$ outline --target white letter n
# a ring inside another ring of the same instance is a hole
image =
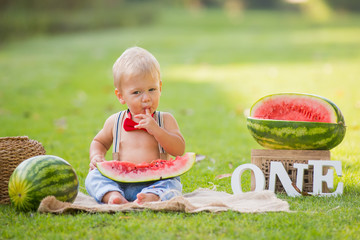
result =
[[[270,169],[269,186],[269,190],[275,192],[276,177],[277,175],[284,188],[287,194],[288,195],[292,197],[299,196],[302,194],[298,193],[292,185],[292,182],[285,169],[282,163],[280,162],[271,162],[270,165]]]

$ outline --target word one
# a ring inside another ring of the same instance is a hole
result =
[[[340,161],[320,160],[309,160],[307,164],[294,163],[293,167],[297,169],[296,186],[301,190],[303,186],[304,170],[308,169],[309,165],[313,165],[313,190],[312,195],[329,196],[335,196],[343,193],[343,183],[339,182],[336,190],[331,193],[322,193],[322,183],[325,182],[330,190],[334,188],[334,170],[335,168],[337,176],[342,177],[342,169]],[[231,186],[234,194],[242,193],[241,182],[241,176],[245,170],[252,170],[255,176],[255,191],[261,191],[265,189],[265,176],[259,167],[253,164],[243,164],[236,168],[232,175],[231,182]],[[285,168],[281,162],[270,162],[269,190],[275,192],[276,175],[286,191],[287,195],[294,197],[302,195],[292,186],[292,182]],[[323,167],[334,167],[329,169],[328,171],[324,176],[323,171]]]

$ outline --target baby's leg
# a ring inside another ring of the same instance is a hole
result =
[[[123,191],[120,185],[116,182],[110,179],[105,177],[95,168],[94,170],[90,171],[87,176],[85,180],[85,184],[87,191],[98,203],[102,203],[119,204],[127,202],[123,195]]]
[[[134,201],[140,204],[141,204],[145,202],[162,201],[169,200],[174,197],[180,195],[181,195],[182,187],[180,180],[177,176],[176,178],[167,179],[158,181],[151,185],[145,188],[138,194],[137,195],[137,199]]]
[[[105,194],[102,200],[102,202],[110,204],[123,204],[128,202],[121,194],[120,192],[116,191],[110,191]]]

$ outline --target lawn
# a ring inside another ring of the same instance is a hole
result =
[[[360,234],[360,148],[360,80],[360,17],[353,15],[337,15],[327,23],[316,23],[296,13],[257,11],[244,12],[241,16],[230,18],[221,11],[186,12],[182,10],[169,10],[162,13],[155,25],[49,36],[38,36],[5,44],[0,50],[0,136],[28,136],[41,142],[49,154],[59,156],[69,161],[76,171],[80,181],[80,191],[85,192],[84,182],[88,169],[88,149],[91,141],[109,115],[125,108],[116,99],[112,83],[111,65],[126,48],[136,45],[146,48],[156,56],[162,67],[163,90],[159,110],[171,112],[177,120],[187,143],[186,150],[207,156],[204,160],[196,164],[191,171],[181,177],[185,193],[201,188],[214,188],[231,193],[230,178],[217,179],[218,175],[233,172],[237,166],[250,162],[250,149],[262,148],[253,140],[246,127],[246,119],[244,114],[256,100],[268,94],[282,92],[303,92],[321,95],[334,101],[341,109],[346,121],[347,131],[344,141],[331,151],[332,159],[342,161],[343,177],[335,179],[344,183],[344,192],[342,196],[329,198],[313,197],[291,198],[281,194],[277,196],[289,202],[292,213],[241,214],[233,212],[189,214],[145,211],[133,213],[58,215],[16,212],[10,205],[0,205],[0,239],[238,239],[356,239]],[[250,188],[250,174],[245,174],[243,181],[246,190]]]

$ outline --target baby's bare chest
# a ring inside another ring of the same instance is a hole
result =
[[[125,132],[122,134],[120,142],[123,147],[127,146],[128,147],[140,147],[138,146],[147,147],[152,147],[157,148],[158,144],[155,138],[151,135],[146,132],[141,130],[136,130],[138,131],[126,132]]]
[[[128,161],[136,163],[148,162],[159,158],[159,150],[158,143],[154,137],[146,132],[141,130],[138,131],[126,132],[121,136],[119,151],[121,161]]]

